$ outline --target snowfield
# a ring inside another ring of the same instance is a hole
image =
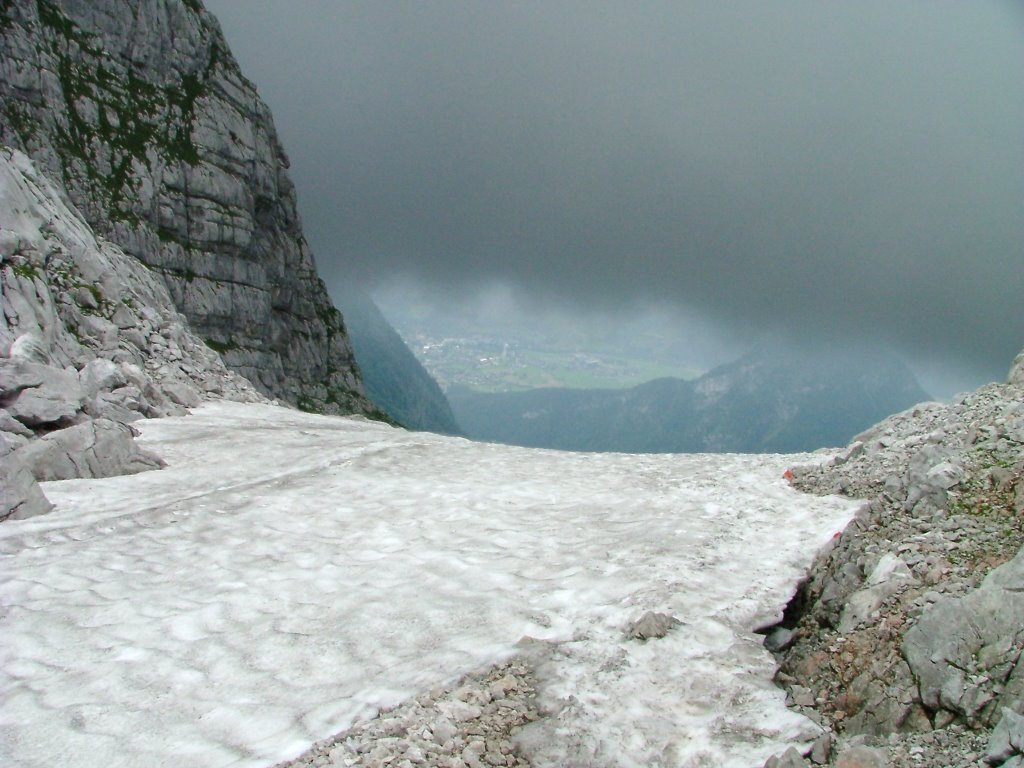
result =
[[[44,484],[53,514],[0,525],[0,759],[7,768],[205,768],[265,766],[298,754],[311,743],[432,687],[510,657],[523,636],[553,641],[540,696],[550,715],[532,756],[536,766],[758,766],[788,743],[814,738],[816,726],[785,708],[783,693],[772,685],[773,661],[751,630],[776,619],[814,553],[848,522],[856,507],[847,500],[799,495],[780,476],[788,466],[821,458],[797,456],[575,454],[507,447],[396,429],[359,419],[315,416],[277,407],[222,402],[202,405],[192,416],[140,422],[141,444],[166,458],[169,468],[134,476]],[[663,638],[642,643],[624,638],[624,628],[648,610],[671,613],[683,622]]]

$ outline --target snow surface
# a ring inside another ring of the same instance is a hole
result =
[[[644,766],[757,766],[788,743],[814,737],[814,724],[785,708],[783,693],[770,683],[774,663],[751,630],[775,619],[816,550],[847,523],[856,507],[847,500],[797,495],[780,477],[788,465],[818,458],[801,456],[575,454],[508,447],[399,430],[360,419],[320,417],[268,405],[204,404],[192,416],[141,422],[142,443],[168,460],[168,469],[125,477],[44,484],[57,509],[48,516],[0,525],[0,762],[9,767],[61,765],[80,768],[262,766],[299,754],[308,745],[404,699],[511,656],[524,635],[554,642],[542,669],[542,703],[554,712],[528,739],[536,765]],[[624,639],[624,627],[648,610],[671,612],[683,622],[664,638],[643,643]]]

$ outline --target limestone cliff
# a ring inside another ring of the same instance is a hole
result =
[[[113,244],[97,238],[87,224],[24,154],[9,148],[0,149],[0,521],[45,513],[50,506],[34,481],[106,476],[154,468],[162,463],[134,446],[131,423],[139,418],[182,414],[205,397],[261,400],[247,380],[226,369],[217,354],[190,332],[161,281],[146,267]]]
[[[1,0],[0,15],[0,141],[29,154],[43,173],[54,179],[96,232],[151,268],[163,280],[175,304],[197,335],[264,393],[305,408],[335,412],[370,412],[340,313],[332,306],[303,235],[286,156],[278,141],[270,113],[229,52],[216,20],[195,0],[110,0],[101,4],[79,0]]]

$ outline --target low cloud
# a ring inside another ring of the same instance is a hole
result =
[[[1024,16],[1014,2],[707,3],[415,3],[208,0],[239,60],[271,106],[292,162],[307,233],[325,275],[379,287],[399,278],[415,281],[445,303],[498,282],[566,313],[599,310],[614,318],[665,305],[720,328],[724,338],[768,332],[835,345],[856,341],[891,345],[920,363],[961,379],[1000,379],[1024,340],[1024,79]]]

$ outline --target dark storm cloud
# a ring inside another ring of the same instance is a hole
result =
[[[270,104],[293,164],[306,230],[323,273],[378,280],[407,275],[452,296],[497,280],[560,303],[619,308],[671,301],[726,325],[808,335],[827,341],[849,337],[890,342],[920,358],[937,357],[999,377],[1024,339],[1024,16],[1012,2],[639,2],[380,2],[208,0],[242,65]]]

